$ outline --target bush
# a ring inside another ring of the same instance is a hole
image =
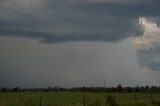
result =
[[[116,101],[115,97],[114,97],[111,95],[110,94],[107,98],[106,103],[106,105],[113,106],[119,106],[117,102]]]

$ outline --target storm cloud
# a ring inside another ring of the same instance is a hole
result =
[[[160,39],[159,35],[160,31],[160,0],[0,0],[0,64],[0,87],[9,86],[35,87],[60,86],[64,87],[85,86],[103,86],[103,81],[106,80],[107,86],[116,86],[120,84],[128,86],[147,85],[159,85],[160,79],[159,80],[160,68]]]
[[[95,0],[60,0],[62,1],[54,0],[0,0],[0,35],[17,37],[32,38],[37,39],[41,42],[46,43],[61,42],[84,41],[95,41],[106,42],[104,41],[115,42],[130,37],[134,37],[139,36],[143,34],[143,29],[139,26],[138,21],[139,17],[143,16],[146,17],[159,17],[160,9],[160,4],[158,0],[151,0],[153,1],[147,0],[134,1],[128,0],[99,0],[101,1]]]

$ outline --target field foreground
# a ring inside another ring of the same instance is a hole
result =
[[[8,92],[2,93],[1,91],[0,96],[0,106],[160,106],[160,93],[95,93],[77,92]]]

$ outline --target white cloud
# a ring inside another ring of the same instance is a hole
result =
[[[138,51],[138,55],[140,64],[142,67],[147,67],[151,69],[152,70],[160,70],[160,59],[159,61],[160,55],[160,29],[155,22],[148,20],[150,19],[144,18],[140,18],[140,23],[143,28],[144,28],[144,32],[143,36],[136,37],[133,41],[133,43],[135,47]]]

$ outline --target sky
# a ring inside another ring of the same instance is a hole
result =
[[[111,87],[120,84],[124,86],[151,85],[159,86],[160,82],[160,5],[160,0],[0,0],[0,69],[0,87],[12,87],[19,86],[24,88],[56,86],[65,87],[94,86],[103,87],[104,79],[106,82],[106,86]]]

